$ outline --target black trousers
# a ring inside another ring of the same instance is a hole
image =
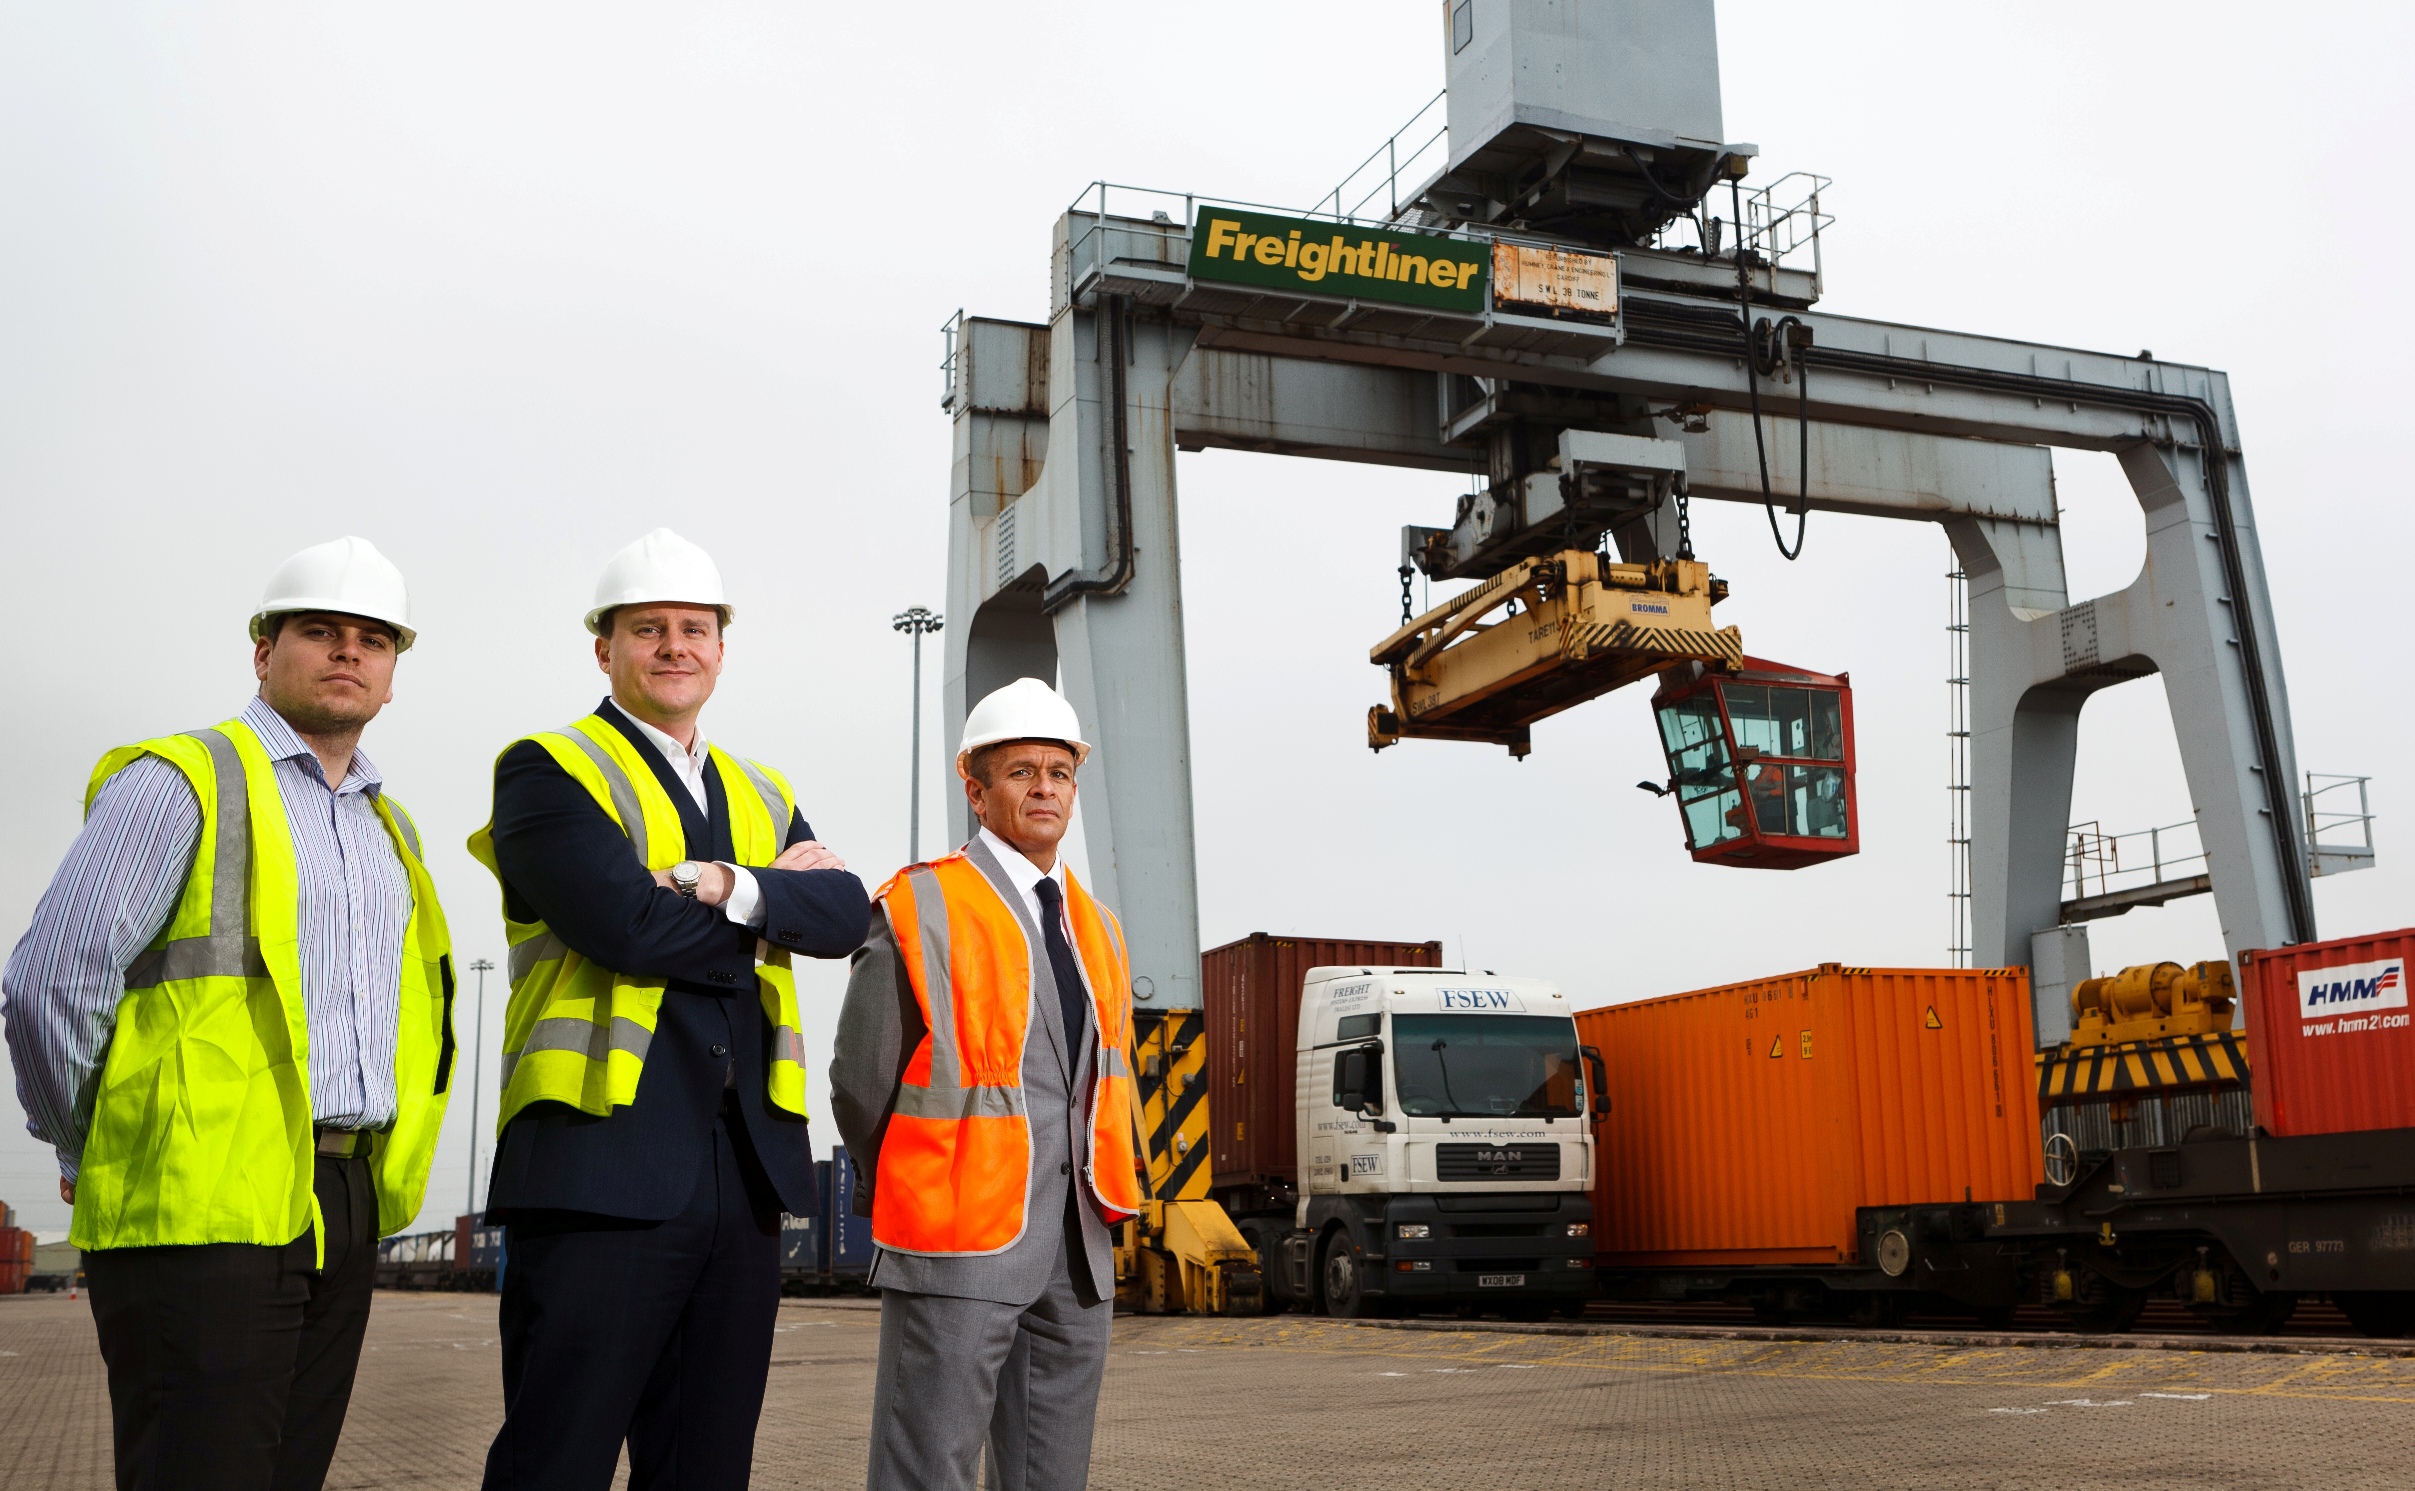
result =
[[[711,1155],[683,1212],[664,1222],[640,1222],[572,1212],[520,1210],[508,1215],[501,1327],[506,1420],[487,1456],[484,1487],[600,1491],[610,1485],[623,1441],[630,1447],[631,1491],[673,1487],[688,1491],[746,1487],[765,1387],[779,1296],[779,1202],[744,1136],[743,1122],[725,1108],[714,1127]]]
[[[373,1177],[366,1159],[317,1158],[313,1185],[325,1224],[325,1269],[318,1271],[310,1232],[283,1247],[230,1243],[109,1249],[87,1253],[83,1262],[111,1395],[117,1487],[131,1491],[316,1491],[323,1484],[341,1432],[370,1311],[376,1261],[377,1219]]]

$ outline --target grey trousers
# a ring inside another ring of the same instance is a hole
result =
[[[871,1491],[975,1491],[985,1439],[990,1491],[1078,1491],[1087,1484],[1097,1400],[1107,1357],[1113,1318],[1113,1301],[1082,1305],[1062,1248],[1048,1288],[1029,1306],[889,1290],[884,1292],[867,1485]]]

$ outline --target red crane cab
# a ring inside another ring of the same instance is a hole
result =
[[[1825,675],[1747,656],[1733,675],[1692,663],[1665,671],[1653,704],[1671,776],[1666,788],[1641,784],[1676,799],[1695,861],[1755,868],[1796,869],[1858,852],[1858,819],[1854,787],[1853,717],[1849,675]]]

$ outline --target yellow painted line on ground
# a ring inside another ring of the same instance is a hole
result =
[[[2032,1347],[1970,1348],[1855,1341],[1767,1342],[1608,1336],[1576,1337],[1370,1331],[1360,1327],[1295,1320],[1257,1325],[1164,1318],[1141,1327],[1153,1345],[1179,1344],[1195,1350],[1220,1348],[1472,1363],[1515,1357],[1520,1363],[1630,1373],[1718,1374],[1826,1382],[2007,1388],[2086,1389],[2119,1385],[2123,1392],[2183,1386],[2224,1395],[2353,1402],[2415,1403],[2415,1362],[2404,1358],[2306,1357],[2144,1349],[2090,1352],[2085,1366],[2067,1359],[2076,1348]],[[2239,1377],[2267,1375],[2271,1380],[2242,1384]]]

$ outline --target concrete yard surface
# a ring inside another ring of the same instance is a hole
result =
[[[1292,1487],[1347,1484],[1446,1489],[1958,1487],[2405,1487],[2415,1472],[2415,1357],[2314,1349],[2278,1353],[1834,1339],[1381,1329],[1298,1317],[1236,1320],[1120,1319],[1100,1411],[1092,1485],[1103,1488]],[[493,1296],[388,1293],[379,1295],[332,1487],[473,1487],[501,1410]],[[100,1491],[111,1484],[105,1385],[86,1302],[41,1295],[0,1299],[0,1487],[15,1491]],[[782,1307],[753,1482],[759,1488],[862,1486],[878,1314],[868,1301],[788,1300]]]

